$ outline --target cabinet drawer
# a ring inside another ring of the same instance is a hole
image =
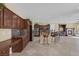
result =
[[[0,56],[8,56],[9,54],[9,48],[4,48],[6,49],[1,49],[0,52]]]

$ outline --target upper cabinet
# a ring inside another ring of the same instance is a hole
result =
[[[6,8],[4,8],[4,26],[2,27],[7,28],[11,28],[12,26],[12,18],[13,20],[12,16],[13,16],[11,12],[12,11],[10,11]]]
[[[20,18],[16,15],[14,13],[12,23],[12,28],[16,29],[17,27],[17,29],[21,28],[20,25]]]
[[[17,17],[14,13],[13,15],[12,26],[13,29],[17,28]]]
[[[13,15],[12,26],[12,28],[16,28],[21,29],[27,28],[27,22],[23,19],[17,16],[18,15]]]
[[[4,6],[0,5],[0,28],[4,28],[13,29],[22,29],[27,28],[27,22],[19,16],[14,13],[10,10]]]
[[[3,27],[3,7],[0,6],[0,28]]]

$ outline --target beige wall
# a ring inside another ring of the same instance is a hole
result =
[[[79,32],[79,23],[77,23],[75,24],[76,32]]]
[[[55,29],[55,31],[58,31],[59,29],[59,25],[57,24],[50,24],[50,29],[52,29],[50,30]],[[70,24],[66,24],[66,28],[75,28],[76,30],[76,24],[74,23],[68,23]],[[79,26],[78,27],[79,29]]]
[[[0,29],[0,42],[3,41],[10,39],[11,39],[11,29]]]
[[[66,28],[75,28],[75,24],[73,23],[72,24],[68,24],[67,23]]]
[[[76,25],[76,29],[79,30],[79,24],[77,22]]]

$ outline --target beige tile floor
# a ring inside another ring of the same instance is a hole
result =
[[[59,38],[59,37],[55,39],[55,41],[52,40],[52,43],[48,45],[49,44],[40,44],[39,42],[39,38],[38,37],[34,37],[32,42],[29,42],[29,43],[21,53],[14,53],[10,56],[78,56],[79,54],[79,38],[65,37]]]

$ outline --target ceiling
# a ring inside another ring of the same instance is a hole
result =
[[[28,18],[30,18],[33,23],[43,23],[41,24],[46,23],[52,23],[50,24],[55,23],[73,23],[77,21],[78,21],[79,17],[79,3],[5,3],[5,6],[12,10],[13,11],[20,16],[25,19]]]

